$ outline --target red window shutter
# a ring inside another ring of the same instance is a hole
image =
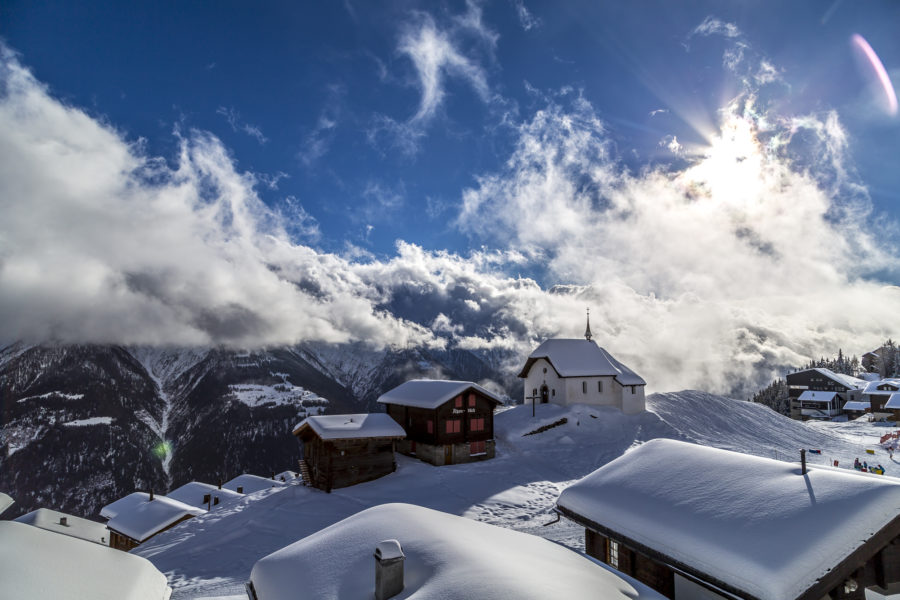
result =
[[[433,432],[433,424],[434,426],[433,420],[428,420],[427,423],[427,433],[432,434]]]
[[[475,395],[474,393],[470,393],[468,397],[468,406],[471,407],[475,407],[476,404]]]
[[[462,408],[462,395],[455,397],[455,408]]]

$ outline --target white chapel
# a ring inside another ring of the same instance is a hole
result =
[[[543,342],[528,358],[518,377],[525,379],[524,388],[525,403],[552,403],[562,405],[585,404],[601,406],[615,406],[627,414],[636,414],[645,411],[645,381],[632,370],[620,362],[592,340],[588,315],[585,339],[550,339]]]

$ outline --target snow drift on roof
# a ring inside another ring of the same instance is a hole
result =
[[[884,403],[884,408],[889,409],[900,409],[900,392],[895,392],[890,394],[889,398],[885,404]]]
[[[503,403],[500,398],[479,385],[469,381],[434,380],[419,379],[408,381],[378,397],[378,403],[392,404],[429,409],[434,409],[455,396],[471,388],[499,404]]]
[[[242,474],[223,484],[223,488],[230,490],[237,491],[238,486],[242,488],[242,493],[249,494],[262,490],[286,485],[286,483],[279,480],[270,479],[251,474]]]
[[[62,534],[103,545],[109,546],[109,532],[106,525],[68,514],[44,508],[39,508],[13,520],[49,531]],[[62,524],[62,519],[65,519],[65,524]]]
[[[849,388],[850,389],[861,389],[866,385],[866,381],[848,375],[836,373],[826,368],[813,368],[812,370],[816,371],[832,380]]]
[[[581,339],[550,339],[543,342],[528,358],[525,365],[518,376],[522,378],[526,377],[531,366],[538,358],[547,359],[561,377],[584,377],[613,376],[622,385],[646,385],[645,381],[633,371],[615,359],[612,355],[592,341]]]
[[[869,394],[888,394],[900,388],[900,383],[894,380],[890,380],[882,379],[883,380],[872,381],[866,384],[864,389],[864,393]],[[878,389],[879,387],[884,385],[893,389],[882,390]]]
[[[250,578],[260,600],[295,600],[300,584],[307,598],[366,598],[374,595],[374,551],[379,542],[389,539],[398,540],[406,557],[404,598],[506,599],[587,598],[606,600],[661,599],[660,595],[641,584],[613,573],[580,554],[538,537],[409,504],[384,504],[358,513],[263,558],[254,565]]]
[[[864,411],[870,408],[870,402],[866,401],[847,401],[843,406],[843,410],[848,411]]]
[[[137,495],[137,501],[130,502],[126,508],[117,511],[107,524],[109,528],[140,542],[187,516],[199,516],[207,511],[160,495],[155,495],[153,500],[149,500],[149,495],[140,492],[136,492],[126,497],[126,499]]]
[[[799,596],[900,512],[900,480],[814,466],[802,477],[799,465],[671,440],[657,439],[646,443],[592,473],[562,492],[557,505],[651,548],[676,561],[763,600],[781,600]]]
[[[814,401],[827,402],[833,400],[837,393],[828,391],[822,391],[804,390],[798,398],[801,401],[807,400],[808,401]]]
[[[168,600],[171,591],[168,587],[166,577],[144,558],[70,537],[62,536],[21,523],[0,520],[0,598],[36,598],[60,600]]]
[[[294,428],[293,434],[299,433],[304,427],[309,426],[322,440],[349,439],[384,437],[393,437],[406,438],[406,432],[393,418],[384,413],[374,413],[370,414],[358,414],[315,416],[309,416]]]
[[[165,495],[167,498],[200,508],[206,508],[207,504],[203,502],[204,495],[209,494],[213,497],[218,497],[220,502],[242,497],[244,495],[228,489],[222,488],[206,483],[194,481],[187,483],[172,491]]]

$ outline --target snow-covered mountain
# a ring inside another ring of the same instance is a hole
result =
[[[521,385],[471,352],[456,350],[391,349],[375,350],[361,344],[337,346],[318,344],[247,352],[207,349],[15,344],[0,350],[0,489],[16,497],[15,514],[46,506],[93,518],[101,506],[137,489],[166,490],[193,479],[214,482],[245,472],[264,474],[297,466],[298,446],[289,431],[307,414],[372,410],[378,395],[412,377],[462,378],[495,385],[511,395],[521,396]]]

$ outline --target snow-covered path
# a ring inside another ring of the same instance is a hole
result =
[[[853,433],[842,432],[840,423],[807,425],[784,418],[765,407],[696,392],[652,395],[648,400],[648,412],[630,417],[610,408],[539,406],[537,416],[532,419],[530,407],[519,406],[496,415],[497,458],[482,463],[436,467],[399,455],[397,472],[378,480],[328,493],[295,485],[250,495],[163,533],[135,550],[166,573],[175,591],[173,600],[241,594],[255,560],[368,507],[390,502],[408,502],[544,537],[582,551],[584,530],[565,520],[546,526],[560,491],[572,482],[617,457],[636,444],[659,437],[673,438],[785,460],[797,460],[800,447],[823,449],[822,457],[811,455],[811,463],[839,460],[842,466],[852,464],[871,435],[875,442],[884,429],[878,426],[872,434],[852,422]],[[523,434],[565,418],[567,422],[536,435]],[[889,462],[881,459],[889,474],[900,475],[900,465]]]

